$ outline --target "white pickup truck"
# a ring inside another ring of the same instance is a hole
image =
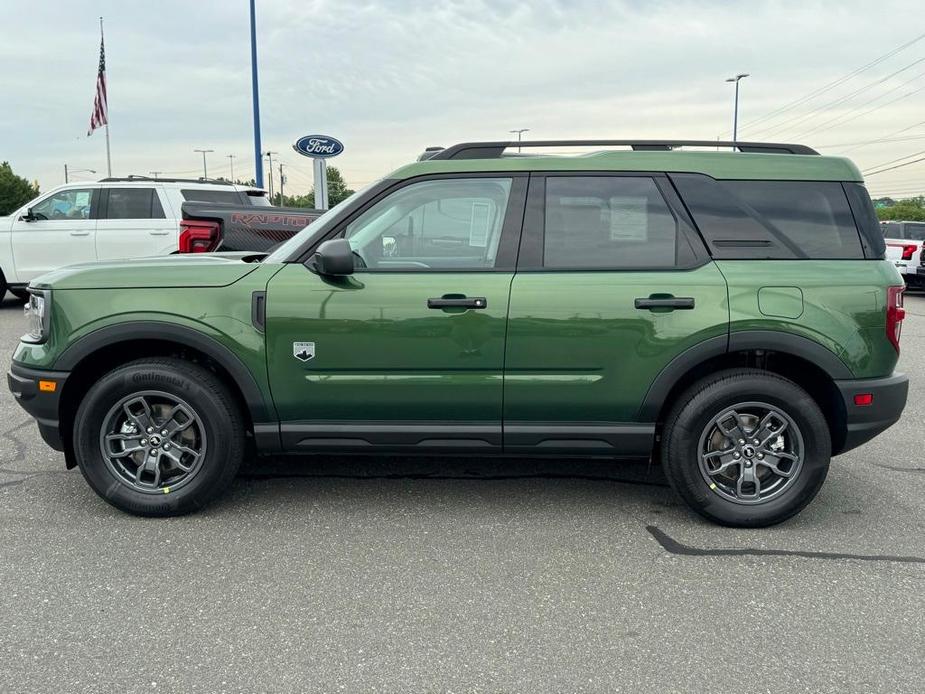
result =
[[[51,270],[64,266],[87,261],[169,254],[182,251],[181,208],[184,201],[264,206],[270,205],[265,190],[209,179],[155,179],[137,176],[124,178],[108,178],[95,182],[76,182],[63,185],[43,194],[6,217],[0,217],[0,300],[7,289],[19,298],[26,298],[25,288],[32,279]]]
[[[908,287],[917,288],[925,288],[925,252],[925,222],[891,221],[884,221],[881,225],[887,248],[886,258],[896,265]]]

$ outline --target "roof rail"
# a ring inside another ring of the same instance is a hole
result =
[[[226,180],[201,177],[195,179],[187,178],[168,178],[160,177],[154,178],[142,175],[131,175],[124,177],[109,177],[98,180],[100,182],[158,182],[181,183],[204,183],[220,185],[234,185],[234,183]]]
[[[565,147],[608,146],[628,146],[637,151],[670,151],[675,148],[687,146],[732,149],[742,152],[809,155],[818,155],[818,152],[804,145],[775,143],[698,140],[549,140],[547,141],[528,141],[478,142],[460,143],[444,149],[429,147],[419,160],[484,159],[500,158],[508,148]]]

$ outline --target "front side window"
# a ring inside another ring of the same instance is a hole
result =
[[[106,219],[159,219],[166,218],[155,188],[110,188],[107,208],[105,216]]]
[[[581,268],[594,269],[648,267],[673,267],[676,263],[678,234],[677,222],[653,179],[647,177],[589,176],[552,176],[547,178],[544,243],[544,266],[550,268]]]
[[[67,189],[55,193],[31,208],[33,216],[39,220],[86,220],[90,218],[91,205],[95,189]]]
[[[482,269],[494,267],[512,183],[510,178],[474,178],[433,180],[410,184],[393,193],[370,208],[347,226],[344,236],[366,268],[383,270]]]

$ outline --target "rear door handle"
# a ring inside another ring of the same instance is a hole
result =
[[[159,236],[165,236],[169,234],[170,232],[166,230],[162,231],[156,230],[150,230],[149,233],[150,235]]]
[[[695,301],[693,297],[677,297],[655,298],[635,298],[634,305],[636,309],[657,309],[659,308],[673,310],[689,310],[695,308]]]
[[[484,297],[441,297],[439,298],[429,298],[427,301],[427,308],[432,309],[456,308],[479,309],[483,309],[487,307],[487,299]]]
[[[75,231],[70,231],[70,235],[75,236],[88,236],[90,232],[88,231]]]

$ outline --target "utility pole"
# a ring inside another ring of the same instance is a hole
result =
[[[68,166],[65,162],[64,167],[64,175],[66,185],[69,182],[68,177]]]
[[[522,141],[522,134],[525,132],[529,132],[530,128],[522,128],[508,131],[512,134],[517,134],[518,148],[518,154],[522,151],[519,143]]]
[[[159,171],[150,171],[149,174],[153,175],[155,180],[157,180],[159,175],[160,174],[165,172]]]
[[[259,100],[257,57],[255,6],[255,0],[250,0],[250,28],[252,75],[252,93],[254,140],[255,172],[255,186],[263,188],[263,168],[261,142],[260,127]]]
[[[280,206],[284,206],[284,191],[285,177],[283,171],[284,164],[280,162],[278,166],[279,170],[279,184]]]
[[[269,197],[272,203],[273,195],[273,170],[272,155],[279,153],[277,152],[267,151],[266,155],[268,159],[269,189],[268,187]]]
[[[734,112],[733,135],[733,143],[737,142],[737,121],[739,97],[739,81],[744,78],[750,75],[747,73],[742,73],[726,79],[726,82],[735,82]]]
[[[194,149],[195,153],[196,152],[202,153],[203,163],[203,178],[208,179],[206,158],[206,154],[214,152],[214,150],[210,149]]]
[[[235,181],[233,165],[233,161],[235,157],[235,155],[234,154],[225,155],[230,159],[230,179],[233,184]]]

